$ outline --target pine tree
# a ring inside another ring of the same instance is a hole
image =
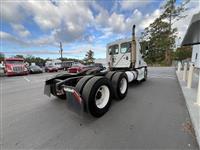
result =
[[[172,26],[173,24],[181,19],[186,17],[186,15],[183,15],[183,11],[184,13],[187,9],[186,5],[189,1],[190,0],[186,0],[183,2],[178,6],[176,6],[176,0],[168,0],[162,8],[164,10],[162,15],[159,17],[163,20],[168,20],[169,24],[169,28],[168,35],[171,40],[169,40],[168,45],[168,47],[165,52],[165,62],[167,65],[171,65],[172,59],[171,55],[174,47],[175,42],[173,38],[170,37],[175,36],[175,34],[172,30],[178,30],[175,28],[173,29]],[[177,37],[173,37],[175,38]]]
[[[94,58],[94,52],[91,50],[87,51],[87,52],[84,59],[85,64],[93,64],[95,59]]]
[[[176,0],[167,0],[167,1],[163,6],[162,8],[163,12],[159,17],[155,19],[155,21],[146,28],[142,34],[141,41],[142,39],[142,43],[148,43],[148,49],[149,49],[146,57],[146,61],[150,63],[163,63],[167,65],[171,65],[172,55],[172,51],[175,47],[175,43],[177,28],[172,28],[172,25],[177,21],[178,21],[186,16],[181,14],[187,10],[186,5],[189,1],[188,0],[182,3],[178,6],[176,6]]]
[[[5,55],[4,54],[0,52],[0,64],[2,60],[3,61],[4,61]]]

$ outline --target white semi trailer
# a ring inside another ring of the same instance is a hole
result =
[[[100,71],[98,68],[85,70],[76,74],[59,74],[54,77],[50,79],[46,80],[44,93],[49,96],[53,95],[59,97],[57,98],[65,99],[69,107],[79,114],[83,114],[84,111],[90,114],[95,117],[100,117],[104,115],[109,109],[111,105],[112,99],[121,100],[127,95],[128,89],[128,83],[135,81],[145,81],[147,78],[147,65],[144,61],[141,52],[141,48],[139,43],[135,36],[135,24],[132,30],[132,39],[123,39],[112,42],[107,45],[107,60],[109,67],[109,71]]]

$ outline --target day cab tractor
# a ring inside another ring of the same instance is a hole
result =
[[[73,74],[65,73],[67,74],[59,74],[55,76],[50,79],[46,80],[44,92],[47,96],[53,95],[66,100],[67,105],[74,111],[80,115],[86,112],[90,114],[95,117],[100,117],[104,115],[109,109],[111,105],[112,99],[121,100],[125,98],[127,94],[128,90],[128,83],[135,81],[145,81],[147,78],[147,65],[144,61],[141,52],[140,53],[141,48],[139,42],[135,36],[135,24],[132,30],[132,39],[126,39],[118,40],[107,45],[107,61],[109,65],[109,71],[102,71],[98,69],[91,69],[85,70],[81,72]]]
[[[8,76],[17,75],[27,75],[28,73],[28,68],[27,70],[26,65],[23,58],[5,58],[4,61],[5,66],[5,70],[4,70],[6,75]]]

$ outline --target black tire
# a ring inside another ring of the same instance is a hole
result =
[[[100,72],[100,69],[96,68],[94,69],[90,69],[87,71],[86,72],[87,76],[88,75],[96,74]]]
[[[113,97],[117,100],[121,100],[127,95],[128,87],[128,80],[127,76],[125,72],[117,72],[113,75],[112,79],[113,95]],[[121,91],[123,90],[120,90],[121,85],[122,87],[121,83],[123,78],[123,80],[125,79],[124,83],[125,81],[126,83],[126,87],[124,89],[126,90]]]
[[[80,79],[76,85],[76,87],[75,87],[77,91],[81,94],[82,94],[83,89],[85,85],[87,82],[88,81],[93,77],[95,76],[93,75],[87,75],[89,76],[84,76],[84,77]]]
[[[110,71],[104,76],[111,81],[113,76],[116,72],[117,71]]]
[[[112,95],[111,85],[110,81],[106,78],[101,76],[96,76],[92,78],[91,78],[86,84],[83,89],[82,93],[82,97],[85,101],[86,106],[87,110],[92,116],[96,117],[100,117],[104,115],[109,109],[111,105],[111,93]],[[102,86],[104,86],[108,89],[109,93],[108,101],[106,102],[105,106],[104,106],[101,108],[98,107],[95,100],[96,100],[97,93],[98,91]]]

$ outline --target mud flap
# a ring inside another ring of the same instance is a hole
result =
[[[70,110],[81,116],[83,116],[84,112],[84,105],[83,100],[80,95],[79,92],[76,91],[75,88],[71,87],[68,87],[68,86],[64,88],[65,94],[66,92],[67,105]]]

